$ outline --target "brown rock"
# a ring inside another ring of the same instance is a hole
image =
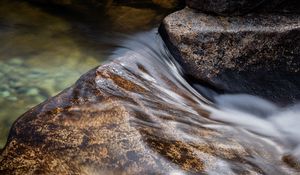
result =
[[[134,32],[136,29],[143,30],[148,30],[152,29],[155,25],[159,24],[166,15],[170,13],[170,11],[175,9],[181,7],[182,5],[180,0],[131,0],[129,1],[115,0],[109,8],[106,8],[105,13],[106,17],[110,20],[110,24],[112,25],[113,30],[118,31]],[[160,9],[164,7],[164,10]]]
[[[170,9],[178,7],[181,1],[184,1],[182,0],[152,0],[153,3],[158,5],[164,8]]]
[[[207,105],[196,97],[170,74],[167,67],[151,57],[147,58],[132,52],[128,52],[123,56],[113,62],[90,71],[81,77],[74,86],[25,113],[14,124],[11,130],[7,144],[0,154],[0,174],[168,174],[184,172],[195,174],[200,173],[233,174],[287,174],[296,172],[284,164],[280,158],[281,153],[277,147],[242,130],[213,121],[208,118]]]
[[[121,0],[83,0],[85,1],[79,0],[28,0],[28,1],[40,3],[45,4],[49,4],[65,6],[87,6],[85,5],[98,7],[100,6],[104,6],[108,7],[113,4],[123,5],[127,5],[140,6],[150,5],[150,6],[154,4],[159,6],[163,8],[172,9],[176,8],[177,7],[185,1],[183,0],[125,0],[127,1]]]
[[[187,8],[174,13],[165,18],[161,28],[161,33],[171,52],[182,65],[187,75],[198,80],[202,81],[227,92],[236,93],[248,93],[265,97],[275,101],[286,102],[296,101],[300,99],[300,81],[299,77],[300,73],[300,17],[296,15],[249,15],[242,17],[225,17],[213,16],[195,12]]]
[[[77,22],[81,22],[88,23],[88,25],[91,25],[91,20],[96,27],[101,29],[105,28],[108,30],[116,32],[129,33],[144,30],[149,30],[158,25],[166,15],[178,8],[183,8],[183,0],[114,0],[87,0],[83,1],[79,0],[26,0],[33,3],[41,8],[47,8],[49,5],[53,9],[57,8],[57,11],[60,12],[66,11],[68,13],[58,13],[56,14],[64,18],[68,18]],[[76,20],[73,16],[79,13],[80,18],[76,17]]]
[[[150,28],[151,24],[155,23],[155,22],[157,18],[159,19],[163,19],[163,17],[159,17],[155,10],[149,9],[142,9],[133,7],[125,6],[111,6],[106,12],[107,17],[109,18],[112,24],[114,30],[129,31],[134,31],[134,29],[143,29],[145,30]],[[156,22],[157,23],[159,24],[159,22]]]
[[[112,3],[114,1],[112,0],[83,0],[85,1],[77,0],[28,0],[28,1],[40,3],[45,4],[50,4],[66,6],[73,5],[99,5],[97,6],[102,5],[107,5]]]

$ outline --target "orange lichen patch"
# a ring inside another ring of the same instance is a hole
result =
[[[104,148],[99,151],[101,157],[108,157],[108,152],[107,148]]]
[[[203,160],[202,160],[198,157],[197,156],[193,150],[195,148],[193,148],[186,143],[179,141],[170,141],[162,139],[156,138],[149,138],[147,141],[150,147],[159,153],[164,157],[170,161],[181,167],[182,169],[187,171],[190,172],[203,172],[205,168]]]
[[[181,158],[181,154],[178,149],[177,149],[175,145],[171,145],[171,146],[168,153],[167,152],[168,156],[175,158],[173,159],[180,159]]]
[[[64,174],[72,171],[69,169],[63,167],[67,167],[64,161],[63,160],[54,158],[51,154],[43,152],[42,148],[33,147],[20,142],[17,145],[17,140],[15,140],[10,142],[9,149],[14,152],[11,154],[3,154],[3,158],[1,159],[0,160],[1,167],[0,168],[0,172],[4,171],[8,173],[8,174],[12,174],[7,172],[13,171],[12,170],[12,169],[8,167],[15,167],[14,172],[16,174],[24,174],[24,172],[28,172],[25,174],[41,174],[39,173],[45,174],[47,171],[48,173],[55,170],[58,174]],[[73,171],[77,171],[74,167]]]

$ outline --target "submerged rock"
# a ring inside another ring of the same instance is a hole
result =
[[[127,51],[115,61],[89,71],[79,79],[75,85],[27,112],[16,121],[11,129],[8,141],[0,156],[0,174],[145,174],[199,173],[234,174],[289,174],[296,173],[296,170],[283,163],[281,159],[282,152],[273,143],[233,126],[227,126],[222,123],[214,121],[209,118],[209,111],[213,109],[194,94],[183,81],[177,81],[176,72],[170,72],[171,67],[167,67],[163,60],[156,60],[155,57],[162,58],[163,54]],[[142,48],[142,52],[148,48]]]
[[[99,50],[99,46],[97,42],[97,48],[93,48],[89,43],[90,39],[86,38],[81,35],[77,34],[76,30],[71,23],[55,15],[52,15],[23,1],[0,0],[0,43],[2,43],[0,50],[0,147],[2,148],[6,141],[10,127],[15,120],[19,116],[29,109],[71,85],[84,73],[92,67],[99,64],[103,57]]]
[[[197,13],[187,8],[174,13],[165,18],[160,31],[171,52],[182,65],[187,75],[195,79],[206,83],[225,92],[236,93],[248,93],[265,97],[269,99],[281,102],[294,102],[300,99],[300,39],[300,17],[297,15],[277,15],[273,14],[261,15],[249,15],[241,17],[226,17],[214,16],[201,13]]]

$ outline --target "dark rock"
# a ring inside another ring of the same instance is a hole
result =
[[[42,9],[43,9],[47,12],[53,13],[72,22],[71,24],[81,22],[86,23],[83,25],[90,25],[97,26],[97,30],[105,29],[116,32],[128,33],[132,33],[138,30],[150,30],[155,26],[161,23],[162,19],[168,14],[176,10],[184,8],[184,0],[112,0],[84,0],[86,1],[78,0],[26,0],[28,1]]]
[[[99,6],[99,5],[103,6],[111,4],[114,1],[112,0],[83,0],[85,1],[79,0],[28,0],[28,1],[40,3],[46,4],[50,4],[66,6],[73,5],[95,5]]]
[[[93,6],[97,7],[102,6],[109,7],[113,4],[115,5],[119,5],[124,6],[122,5],[127,5],[135,7],[147,7],[155,5],[164,8],[169,9],[173,9],[179,6],[183,6],[184,0],[125,0],[127,1],[121,0],[28,0],[28,1],[40,3],[45,4],[55,5],[66,6]]]
[[[182,0],[152,0],[153,3],[158,5],[164,8],[171,9],[180,6],[180,4],[184,1]]]
[[[155,174],[168,174],[185,172],[195,174],[212,172],[218,174],[266,174],[270,173],[287,174],[295,172],[283,163],[280,157],[281,151],[268,142],[253,136],[247,132],[231,126],[222,127],[223,125],[208,118],[207,105],[198,99],[170,74],[166,66],[154,59],[144,58],[137,54],[129,52],[113,62],[90,71],[79,79],[75,85],[27,112],[16,121],[11,129],[8,141],[0,156],[0,174]],[[276,165],[271,169],[269,165]]]
[[[289,102],[294,102],[300,99],[300,17],[296,15],[249,15],[242,17],[226,17],[212,16],[200,13],[196,13],[189,9],[176,12],[166,17],[161,27],[160,31],[171,52],[182,65],[187,75],[227,92],[234,93],[248,93],[261,96],[276,101],[284,103]]]
[[[298,0],[186,0],[187,5],[191,8],[199,10],[203,12],[214,13],[224,15],[240,15],[252,12],[287,12],[299,13],[300,11],[300,4]]]

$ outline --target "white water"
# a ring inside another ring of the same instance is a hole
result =
[[[287,107],[280,107],[273,103],[262,98],[250,95],[244,94],[237,94],[235,95],[221,95],[215,97],[216,103],[220,110],[214,110],[210,117],[215,120],[221,121],[247,130],[261,136],[269,138],[287,146],[293,151],[285,150],[286,154],[291,154],[300,161],[300,104],[295,105]]]
[[[242,139],[246,132],[250,134],[245,137],[251,139],[246,141],[241,140],[241,144],[252,149],[249,145],[255,145],[257,140],[263,140],[268,147],[265,151],[272,155],[275,149],[276,159],[281,160],[283,156],[288,155],[294,157],[299,163],[300,159],[300,131],[299,127],[300,123],[300,104],[285,107],[281,107],[273,103],[262,98],[246,94],[224,95],[219,95],[215,92],[204,85],[195,83],[191,85],[184,78],[182,68],[168,52],[156,31],[157,30],[138,34],[119,43],[121,49],[115,51],[111,58],[115,58],[127,51],[130,50],[137,54],[137,59],[142,58],[150,62],[152,66],[160,67],[165,70],[167,74],[177,80],[181,87],[186,89],[191,93],[193,98],[200,108],[210,113],[210,119],[220,122],[220,124],[207,125],[199,122],[199,126],[210,127],[215,130],[221,130],[222,127],[232,128],[231,132],[242,130],[243,132],[232,135],[222,135],[225,137],[235,137],[237,140]],[[262,166],[263,171],[267,174],[274,174],[275,171],[280,174],[281,170],[277,169],[276,164],[272,165],[259,162],[263,160],[258,157],[253,158],[253,163]],[[186,140],[184,141],[197,142],[202,139],[202,137],[189,135],[183,132],[179,132]],[[231,163],[220,159],[221,162],[215,162],[216,166],[229,171],[231,167]],[[177,98],[176,93],[169,91],[165,91],[161,89],[176,101],[182,101],[181,105],[187,110],[188,106],[184,106],[184,101]],[[142,74],[145,79],[149,81],[156,81],[151,76]],[[168,125],[181,125],[180,121],[169,122]],[[191,123],[190,116],[181,116],[181,120],[185,119]],[[198,115],[199,119],[203,117],[191,109],[191,113]],[[213,98],[214,103],[209,99],[205,98],[207,96]],[[161,128],[161,133],[168,133],[165,131]],[[158,122],[158,119],[152,120]]]

